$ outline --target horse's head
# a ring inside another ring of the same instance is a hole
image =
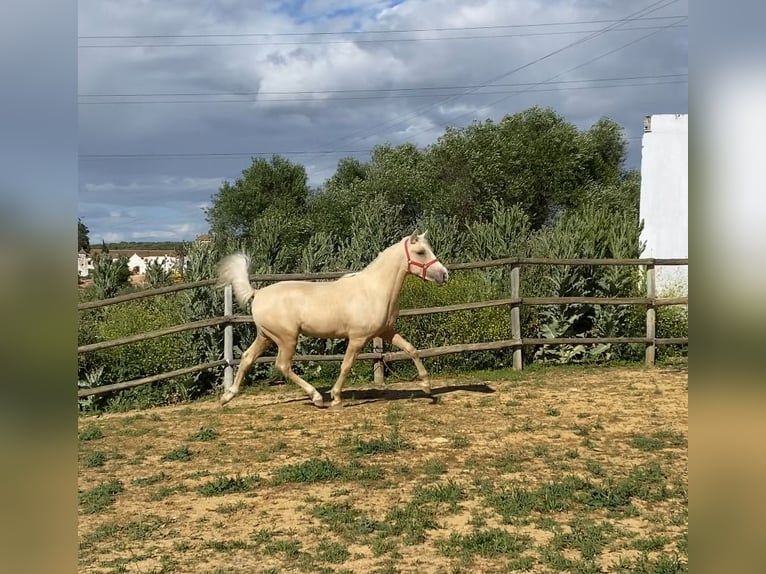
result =
[[[449,273],[445,266],[436,258],[426,237],[426,232],[419,234],[415,231],[409,238],[405,238],[403,242],[407,263],[407,271],[425,280],[435,281],[440,287],[448,281]]]

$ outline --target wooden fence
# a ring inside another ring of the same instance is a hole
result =
[[[645,345],[645,361],[648,366],[654,366],[657,345],[688,344],[688,338],[656,338],[656,307],[671,305],[688,305],[688,297],[656,298],[655,269],[659,266],[688,266],[688,258],[666,259],[573,259],[505,258],[496,260],[448,265],[450,271],[500,267],[511,267],[511,297],[507,298],[437,307],[401,310],[399,316],[415,316],[502,306],[509,307],[511,319],[511,338],[492,342],[456,344],[419,350],[420,357],[425,358],[464,352],[513,348],[513,369],[522,369],[522,347],[541,345],[623,344],[630,343]],[[525,338],[521,332],[520,309],[523,305],[558,305],[563,304],[626,305],[646,305],[646,337],[580,338]],[[636,266],[645,267],[646,293],[644,297],[520,297],[520,267],[537,265]],[[218,367],[224,366],[224,388],[233,382],[233,368],[239,361],[233,358],[233,324],[253,321],[250,315],[234,315],[231,285],[224,288],[224,315],[111,340],[79,346],[78,354],[98,351],[187,331],[224,325],[223,359],[129,381],[78,390],[78,398],[121,390]],[[213,285],[216,280],[205,280],[137,292],[103,300],[78,304],[78,312],[153,296]],[[361,353],[357,359],[374,361],[374,378],[376,383],[383,383],[383,363],[410,359],[403,351],[383,353],[383,340],[374,338],[372,352]],[[249,276],[252,282],[268,282],[297,279],[304,280],[329,280],[341,277],[345,272],[304,274],[262,274]],[[329,355],[295,355],[295,361],[343,361],[343,354]],[[267,363],[276,360],[273,356],[258,357],[257,363]]]

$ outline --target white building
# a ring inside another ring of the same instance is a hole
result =
[[[640,204],[640,217],[645,224],[640,238],[647,245],[641,257],[660,258],[688,258],[688,114],[660,114],[645,117],[642,147]],[[679,295],[688,293],[688,266],[657,266],[656,271],[656,287],[659,295],[670,291],[679,291]]]

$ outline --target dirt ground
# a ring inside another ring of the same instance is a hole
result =
[[[688,371],[684,368],[613,368],[609,367],[489,373],[433,381],[434,395],[430,400],[418,391],[416,382],[346,387],[343,410],[316,409],[297,387],[285,384],[264,389],[250,388],[224,408],[214,400],[131,413],[81,417],[79,422],[80,572],[251,572],[394,572],[428,574],[455,572],[571,572],[686,571],[687,510]]]

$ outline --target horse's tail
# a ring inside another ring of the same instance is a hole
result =
[[[237,253],[225,257],[218,265],[218,281],[217,286],[232,285],[234,295],[239,305],[244,309],[253,298],[256,290],[252,286],[249,281],[248,272],[250,261],[249,257],[242,253]]]

